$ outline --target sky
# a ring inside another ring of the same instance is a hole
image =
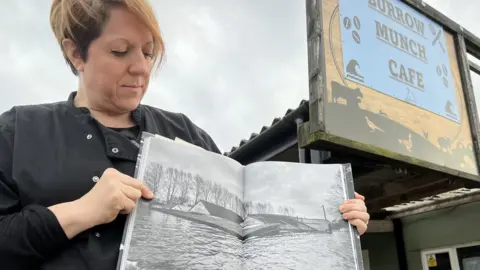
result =
[[[150,141],[150,147],[148,153],[142,153],[145,162],[150,163],[162,164],[165,169],[170,168],[177,169],[186,173],[191,173],[193,177],[200,176],[203,180],[218,184],[240,199],[243,197],[243,166],[235,160],[210,152],[198,147],[187,144],[180,144],[167,139],[155,139]],[[183,151],[179,151],[179,148],[183,148]]]
[[[308,99],[305,1],[293,0],[241,0],[184,0],[180,1],[162,0],[152,0],[166,44],[166,57],[165,62],[152,80],[147,94],[142,103],[147,104],[171,111],[184,113],[198,125],[209,133],[222,151],[228,151],[265,125],[269,126],[274,118],[282,116],[288,108],[296,108],[302,99]],[[49,25],[49,10],[52,0],[4,0],[0,12],[0,78],[2,85],[0,92],[0,113],[16,105],[43,103],[65,100],[70,92],[76,90],[77,80],[65,63]],[[477,19],[480,0],[461,0],[461,6],[457,0],[428,0],[427,2],[480,37],[480,26]],[[473,82],[480,87],[480,76],[476,76]]]
[[[245,172],[245,201],[268,203],[272,206],[275,214],[279,214],[278,207],[281,206],[292,207],[295,213],[294,215],[299,217],[321,219],[326,215],[328,220],[336,220],[341,219],[340,213],[338,208],[343,202],[342,196],[344,191],[342,186],[337,181],[336,174],[342,169],[338,166],[324,165],[319,165],[313,166],[297,163],[282,163],[260,162],[247,165]],[[323,205],[325,208],[325,214],[323,211]],[[332,188],[337,185],[337,189]]]

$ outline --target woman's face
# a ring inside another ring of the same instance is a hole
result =
[[[110,11],[110,18],[105,26],[101,36],[92,42],[89,48],[86,62],[82,62],[78,68],[86,100],[90,109],[115,113],[124,113],[134,110],[140,103],[148,87],[150,75],[154,60],[153,50],[154,46],[151,32],[133,15],[124,9],[117,8]]]

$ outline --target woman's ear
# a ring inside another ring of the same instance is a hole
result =
[[[84,62],[74,41],[70,39],[67,38],[62,41],[62,47],[67,57],[72,64],[78,72],[83,72],[84,64]]]

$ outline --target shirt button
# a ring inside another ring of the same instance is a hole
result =
[[[112,148],[112,152],[114,153],[118,153],[119,151],[119,149],[117,148]]]
[[[88,134],[86,138],[87,138],[87,140],[93,139],[91,138],[94,137],[90,134]]]
[[[93,178],[92,176],[92,181],[96,183],[97,181],[98,183],[99,177],[98,176],[94,176]]]
[[[96,232],[95,235],[98,239],[100,237],[100,233]]]

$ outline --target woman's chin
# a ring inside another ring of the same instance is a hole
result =
[[[125,98],[116,104],[118,108],[120,108],[125,111],[133,111],[138,108],[139,104],[140,106],[141,98],[134,97],[136,98]]]

